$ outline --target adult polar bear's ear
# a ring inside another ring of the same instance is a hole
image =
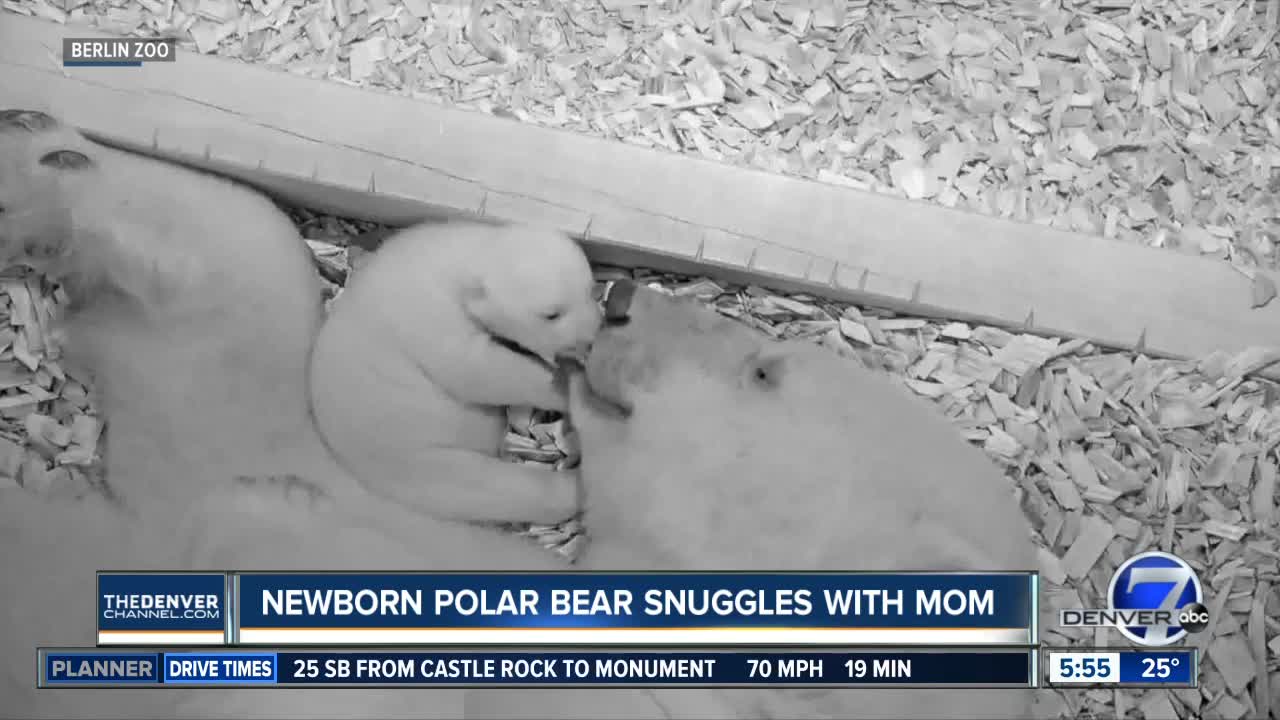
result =
[[[84,154],[74,150],[66,149],[49,151],[40,157],[38,164],[42,166],[59,170],[84,170],[93,166],[92,160]]]

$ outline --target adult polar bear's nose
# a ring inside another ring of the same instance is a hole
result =
[[[604,319],[607,324],[617,325],[625,323],[629,318],[631,302],[634,297],[637,287],[633,281],[624,279],[613,282],[608,290],[605,298]]]

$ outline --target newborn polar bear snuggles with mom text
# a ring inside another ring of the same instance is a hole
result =
[[[460,717],[462,691],[253,690],[35,690],[34,661],[37,646],[92,646],[95,572],[103,569],[548,570],[562,566],[553,556],[519,539],[457,523],[440,521],[369,494],[327,452],[311,420],[306,381],[310,350],[323,317],[318,273],[296,227],[267,198],[227,180],[97,145],[42,111],[4,110],[0,112],[0,261],[33,266],[62,283],[72,301],[66,327],[68,356],[92,374],[106,424],[105,472],[114,500],[93,494],[78,501],[39,496],[21,487],[0,491],[0,575],[23,579],[0,592],[7,613],[0,621],[0,714],[18,717],[393,717]]]

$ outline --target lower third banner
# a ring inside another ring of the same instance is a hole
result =
[[[1034,607],[1038,577],[1024,573],[725,573],[591,573],[559,572],[555,573],[238,573],[233,576],[234,624],[231,644],[277,646],[455,645],[500,647],[557,645],[610,647],[639,646],[759,647],[767,645],[876,646],[1021,646],[1037,644]]]
[[[39,687],[188,687],[194,685],[221,687],[286,686],[427,687],[523,686],[549,687],[610,686],[675,687],[879,686],[1032,688],[1036,673],[1033,649],[969,651],[902,649],[869,652],[698,650],[650,651],[345,651],[222,650],[142,651],[67,649],[41,649]]]
[[[99,573],[98,645],[171,647],[179,645],[358,647],[381,645],[500,647],[739,647],[786,646],[978,647],[1035,645],[1038,577],[1034,573],[726,572],[587,573],[566,571],[551,573],[337,573],[303,572],[209,574]]]

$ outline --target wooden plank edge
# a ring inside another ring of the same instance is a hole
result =
[[[505,193],[479,183],[357,147],[322,143],[281,128],[247,122],[225,108],[197,108],[201,122],[155,126],[154,119],[164,115],[134,108],[129,112],[80,113],[78,125],[98,140],[235,177],[296,205],[398,225],[438,216],[481,215],[558,227],[586,240],[594,259],[722,278],[935,317],[980,322],[1010,329],[1069,337],[1083,337],[1105,347],[1144,351],[1155,356],[1186,357],[1164,346],[1147,346],[1146,327],[1126,338],[1064,325],[1037,323],[1035,306],[997,314],[974,312],[923,283],[766,242],[759,239],[673,219],[648,211],[611,206],[592,212],[520,193]],[[46,109],[56,114],[74,92],[87,90],[88,81],[44,71]],[[116,72],[107,77],[92,76],[95,92],[117,92],[119,104],[148,97],[146,86],[130,87],[134,75]],[[185,55],[179,62],[214,62],[218,70],[234,76],[282,74],[213,58]],[[0,73],[22,75],[31,87],[31,67],[11,65],[0,66]],[[383,97],[377,93],[341,87],[355,97]],[[35,22],[46,33],[63,30],[48,23]],[[169,97],[165,100],[200,105],[199,100]],[[563,131],[544,131],[557,134],[556,144],[565,144]],[[813,268],[830,268],[825,281]],[[814,192],[830,191],[809,183]],[[25,96],[40,101],[39,92]],[[669,163],[684,160],[671,155]]]
[[[621,267],[644,268],[695,276],[704,276],[730,283],[752,285],[788,293],[808,294],[830,300],[939,320],[950,320],[997,327],[1013,332],[1070,339],[1075,336],[1064,330],[1035,323],[1033,307],[1021,321],[969,313],[919,301],[919,287],[895,278],[881,276],[868,269],[852,267],[810,256],[803,259],[804,270],[797,272],[800,264],[775,263],[772,270],[757,268],[759,245],[747,242],[738,245],[739,257],[749,248],[745,261],[736,261],[724,254],[707,257],[707,240],[712,236],[732,244],[734,239],[723,233],[703,233],[693,254],[635,244],[601,235],[601,228],[611,228],[624,219],[587,216],[580,224],[532,222],[562,230],[581,242],[593,262]],[[486,193],[475,208],[462,208],[383,194],[376,189],[376,176],[365,190],[272,170],[261,163],[252,166],[221,159],[210,152],[196,153],[163,146],[158,132],[152,145],[140,144],[89,130],[85,133],[97,142],[232,178],[258,189],[286,204],[401,227],[421,222],[460,219],[530,222],[510,216],[531,214],[511,212],[509,204],[520,202],[501,193]],[[1190,359],[1143,346],[1142,339],[1087,337],[1083,338],[1104,349],[1142,352],[1154,358]],[[1280,367],[1261,368],[1258,375],[1280,381]],[[507,211],[495,214],[490,211],[496,207]]]

